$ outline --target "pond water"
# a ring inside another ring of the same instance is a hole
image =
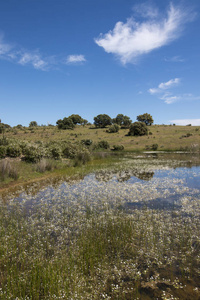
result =
[[[200,169],[198,156],[174,154],[173,155],[165,154],[158,155],[145,154],[125,157],[108,169],[104,168],[101,170],[88,175],[81,179],[74,181],[67,181],[63,178],[54,178],[52,182],[44,183],[42,187],[39,183],[34,183],[28,186],[22,187],[13,193],[8,191],[3,198],[21,202],[30,208],[45,203],[49,205],[62,205],[77,206],[84,208],[86,206],[97,207],[99,208],[108,204],[112,206],[120,205],[129,210],[146,206],[153,209],[178,209],[189,212],[200,198]]]
[[[101,299],[148,299],[174,299],[189,300],[200,299],[200,155],[187,154],[152,154],[148,153],[138,155],[127,154],[116,162],[107,166],[103,163],[101,169],[76,180],[70,180],[63,176],[20,186],[16,189],[9,189],[0,196],[0,266],[2,282],[0,286],[0,298],[4,300],[11,299],[76,299],[80,300]]]

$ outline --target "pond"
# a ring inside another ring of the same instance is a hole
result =
[[[1,200],[1,224],[6,235],[1,234],[3,245],[1,251],[5,259],[7,251],[14,253],[12,258],[13,262],[20,261],[20,271],[13,271],[13,266],[9,263],[9,270],[13,283],[10,282],[7,276],[2,276],[4,284],[0,285],[0,295],[2,299],[10,299],[24,295],[21,299],[44,299],[105,299],[200,299],[200,157],[190,154],[145,153],[143,154],[130,154],[121,158],[111,166],[103,168],[75,181],[57,177],[47,182],[37,182],[3,194]],[[55,276],[57,285],[48,278],[49,272]],[[29,283],[33,285],[33,276],[36,282],[35,293],[31,289]],[[60,266],[70,265],[67,274]],[[53,270],[49,270],[49,263],[52,267],[58,258],[56,266]],[[38,275],[29,271],[34,270],[36,261]],[[46,261],[42,267],[40,271],[41,261]],[[51,283],[52,289],[47,289]],[[43,279],[44,269],[46,275]],[[30,263],[25,262],[22,257]]]

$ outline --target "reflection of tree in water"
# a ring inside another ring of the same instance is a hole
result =
[[[98,181],[102,181],[107,182],[112,179],[116,176],[118,182],[123,182],[127,181],[132,177],[136,177],[141,180],[151,180],[151,178],[153,178],[154,173],[153,171],[149,171],[139,170],[133,169],[135,170],[126,170],[117,172],[115,171],[101,171],[96,173],[95,176],[96,180]]]
[[[147,171],[149,172],[144,171],[140,172],[137,171],[132,175],[138,178],[139,179],[143,180],[147,180],[147,181],[152,179],[154,174],[154,172],[152,171]]]
[[[117,176],[117,180],[120,182],[128,181],[131,177],[131,176],[130,172],[126,171],[122,171],[118,173]]]
[[[113,178],[114,174],[112,171],[100,171],[95,173],[95,177],[97,181],[102,181],[107,182]]]

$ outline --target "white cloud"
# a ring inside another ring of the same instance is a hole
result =
[[[3,35],[0,31],[0,59],[7,60],[14,63],[19,64],[23,66],[27,66],[27,65],[31,66],[35,69],[39,70],[46,71],[50,69],[55,68],[55,65],[65,64],[74,64],[86,62],[84,55],[68,55],[67,60],[63,58],[59,58],[58,56],[49,56],[45,57],[41,54],[39,50],[30,51],[19,47],[18,48],[10,45],[10,44],[4,42]]]
[[[186,125],[190,124],[194,126],[200,126],[200,119],[180,119],[176,120],[172,120],[169,122],[177,125]]]
[[[192,19],[192,14],[184,10],[179,7],[175,7],[171,3],[166,17],[158,19],[157,13],[158,12],[154,11],[154,16],[152,11],[148,10],[146,16],[148,19],[142,22],[136,22],[133,18],[129,18],[126,23],[121,22],[117,22],[114,29],[105,34],[101,34],[100,37],[95,39],[96,44],[104,49],[107,53],[111,53],[117,56],[123,64],[130,63],[136,63],[138,57],[139,57],[163,46],[168,44],[179,37],[183,29],[183,25],[188,21]]]
[[[79,63],[86,62],[86,60],[84,56],[85,55],[69,55],[67,58],[66,63],[69,64],[75,64]]]
[[[39,54],[29,53],[30,52],[26,52],[19,55],[21,56],[20,59],[18,61],[19,64],[24,65],[28,64],[32,65],[35,69],[46,70],[47,70],[48,64],[48,62],[42,59],[41,58]]]
[[[157,88],[150,88],[148,91],[149,93],[153,95],[154,94],[159,94],[164,92],[164,90],[167,90],[179,84],[180,82],[180,78],[174,78],[176,79],[172,79],[166,82],[163,82],[159,84]],[[167,95],[169,94],[164,94]]]
[[[162,83],[159,84],[158,88],[161,89],[168,89],[173,86],[179,84],[180,80],[180,78],[174,78],[176,79],[172,79],[166,82]]]
[[[178,101],[189,101],[200,100],[200,96],[196,96],[190,93],[191,94],[182,94],[174,95],[171,91],[171,89],[177,86],[180,82],[180,78],[174,78],[176,79],[172,79],[166,82],[160,83],[157,88],[151,88],[147,91],[152,95],[157,95],[159,99],[164,100],[165,103],[167,104],[171,104]]]

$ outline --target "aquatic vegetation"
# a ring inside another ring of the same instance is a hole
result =
[[[124,158],[109,169],[104,168],[81,179],[67,182],[62,180],[49,183],[38,192],[36,184],[28,187],[17,197],[10,197],[9,202],[0,202],[0,299],[134,299],[198,299],[200,295],[200,204],[199,167],[186,168],[184,161],[178,162],[157,158],[153,159],[138,157],[134,159]]]

